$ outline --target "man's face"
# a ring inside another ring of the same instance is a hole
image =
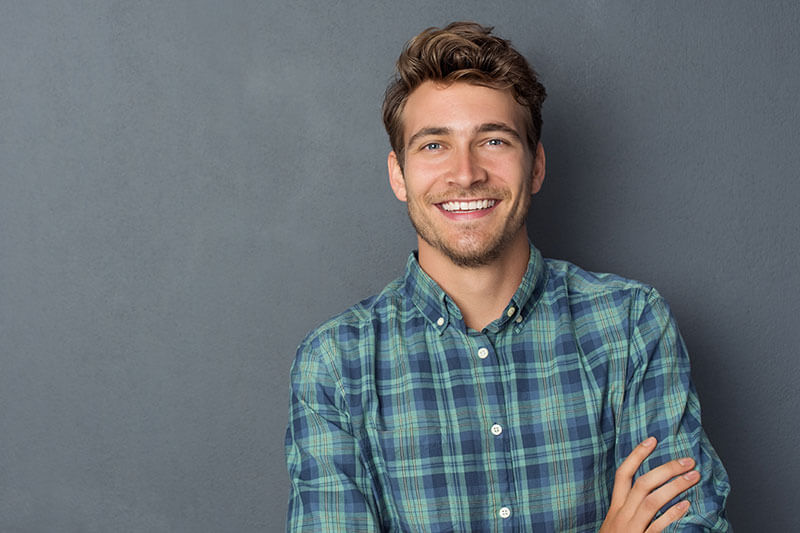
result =
[[[523,235],[527,244],[525,224],[531,195],[539,190],[544,176],[544,153],[540,143],[535,158],[526,141],[524,110],[509,92],[460,82],[445,86],[427,80],[409,95],[402,113],[405,158],[402,170],[395,152],[389,154],[390,183],[397,198],[407,202],[409,215],[420,239],[420,250],[427,246],[449,258],[456,265],[470,267],[486,265],[501,256],[511,242]]]

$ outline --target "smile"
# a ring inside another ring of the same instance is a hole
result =
[[[450,201],[439,204],[440,207],[444,210],[451,213],[468,213],[491,208],[496,204],[496,200],[492,199],[485,199],[481,200],[459,201]]]

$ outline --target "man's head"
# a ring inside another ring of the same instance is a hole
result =
[[[383,121],[390,139],[390,143],[402,168],[404,162],[403,111],[409,95],[425,81],[441,82],[446,85],[457,81],[496,89],[509,90],[517,102],[529,111],[526,115],[526,139],[531,151],[535,153],[541,132],[541,106],[546,97],[546,92],[524,57],[512,47],[508,41],[491,34],[492,28],[469,22],[454,22],[442,29],[436,28],[426,29],[407,43],[396,64],[396,76],[387,89],[383,105]]]
[[[397,63],[397,76],[387,90],[383,108],[383,116],[393,149],[387,159],[390,184],[396,197],[407,204],[409,216],[418,236],[420,264],[426,269],[436,264],[470,268],[486,266],[512,258],[528,257],[528,242],[525,224],[531,196],[540,189],[545,174],[545,155],[539,139],[541,127],[541,105],[546,93],[524,58],[504,40],[492,35],[490,29],[473,23],[453,23],[443,29],[428,29],[408,42]]]

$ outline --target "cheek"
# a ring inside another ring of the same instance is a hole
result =
[[[435,165],[414,163],[416,164],[406,166],[405,173],[405,187],[409,197],[419,196],[429,192],[434,188],[439,180],[438,177],[442,175],[442,170]]]
[[[406,171],[415,177],[419,181],[424,181],[427,177],[436,175],[447,169],[447,159],[442,156],[436,157],[434,156],[420,157],[407,158],[406,165]]]
[[[505,181],[515,181],[515,178],[521,174],[520,169],[527,167],[522,160],[515,154],[507,152],[498,151],[494,152],[484,153],[482,158],[479,161],[480,166],[487,170],[493,175]]]

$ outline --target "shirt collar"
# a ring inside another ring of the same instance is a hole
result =
[[[464,328],[462,316],[456,305],[437,283],[420,268],[416,251],[410,254],[407,261],[403,287],[404,293],[440,334],[452,323],[458,323],[462,329]],[[525,321],[542,294],[545,283],[544,261],[539,251],[531,244],[527,269],[519,286],[500,316],[486,327],[489,332],[496,333],[510,324],[520,325]]]

